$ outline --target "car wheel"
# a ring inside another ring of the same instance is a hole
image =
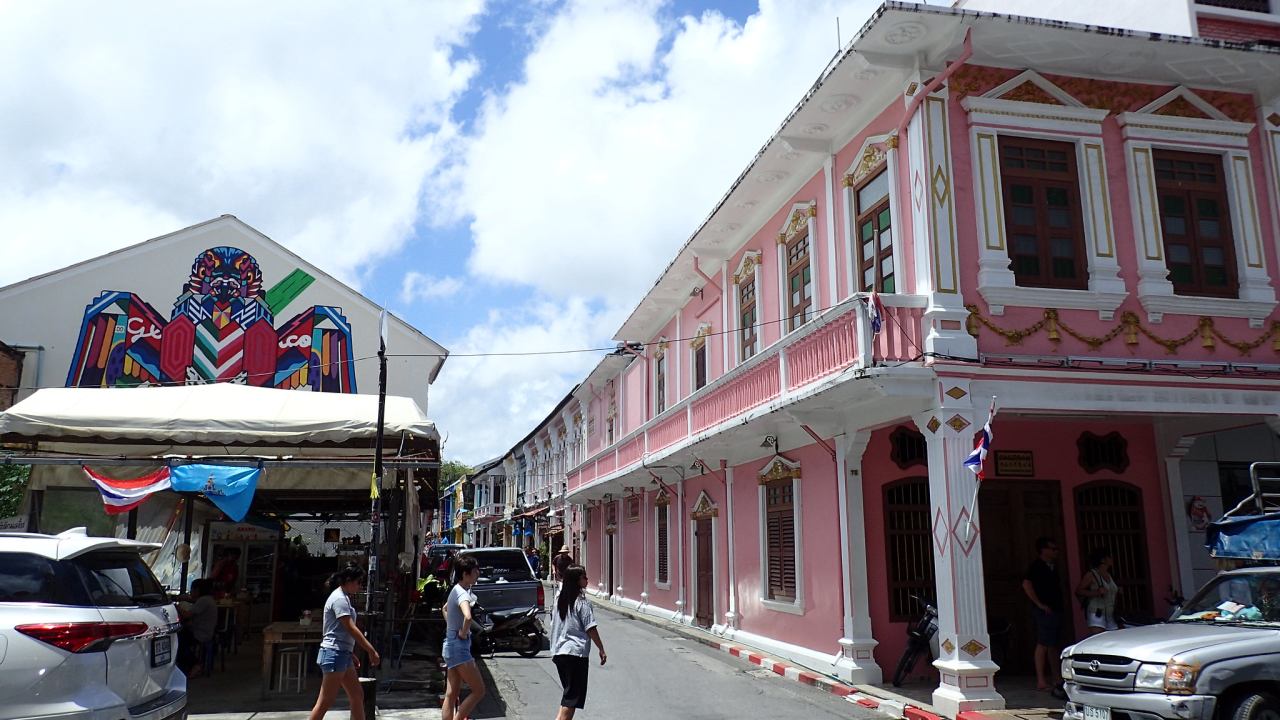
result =
[[[1235,705],[1231,716],[1232,720],[1280,720],[1280,701],[1277,701],[1276,697],[1267,693],[1255,692],[1247,695],[1240,699]]]

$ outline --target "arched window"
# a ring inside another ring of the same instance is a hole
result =
[[[912,621],[920,614],[920,608],[910,596],[914,595],[935,602],[936,595],[930,514],[929,486],[927,477],[910,477],[884,486],[885,540],[890,622]]]
[[[1120,615],[1131,614],[1150,615],[1152,610],[1151,585],[1141,488],[1115,479],[1089,483],[1075,489],[1077,530],[1082,567],[1087,567],[1089,554],[1099,547],[1111,550],[1114,566],[1113,575],[1121,590],[1117,600],[1116,614]]]

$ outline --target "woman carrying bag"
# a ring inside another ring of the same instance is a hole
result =
[[[1082,603],[1087,627],[1085,633],[1087,637],[1119,628],[1114,614],[1119,588],[1112,575],[1113,562],[1110,549],[1100,548],[1094,550],[1089,557],[1090,568],[1081,579],[1075,591]]]
[[[606,663],[607,657],[594,617],[591,603],[584,593],[588,583],[585,568],[573,564],[565,570],[562,577],[563,583],[553,614],[551,652],[563,689],[562,698],[557,720],[569,720],[574,717],[575,711],[585,706],[591,642],[597,646],[601,666]]]

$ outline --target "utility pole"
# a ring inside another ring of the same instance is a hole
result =
[[[379,383],[374,468],[370,494],[371,500],[370,518],[371,532],[365,611],[367,615],[373,609],[373,598],[377,585],[379,565],[379,553],[381,516],[381,492],[383,484],[383,451],[387,373],[386,350],[386,309],[381,312],[379,328],[380,342],[378,353],[379,365]]]

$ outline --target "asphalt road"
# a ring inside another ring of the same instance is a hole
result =
[[[593,650],[586,707],[576,717],[636,720],[642,718],[668,718],[694,720],[737,718],[860,718],[882,720],[884,716],[843,699],[783,678],[722,652],[675,635],[647,623],[619,615],[597,604],[596,616],[609,658],[602,668]],[[554,719],[560,700],[560,685],[550,656],[545,652],[535,659],[526,659],[509,652],[482,660],[482,669],[491,681],[489,694],[476,713],[475,718]]]

